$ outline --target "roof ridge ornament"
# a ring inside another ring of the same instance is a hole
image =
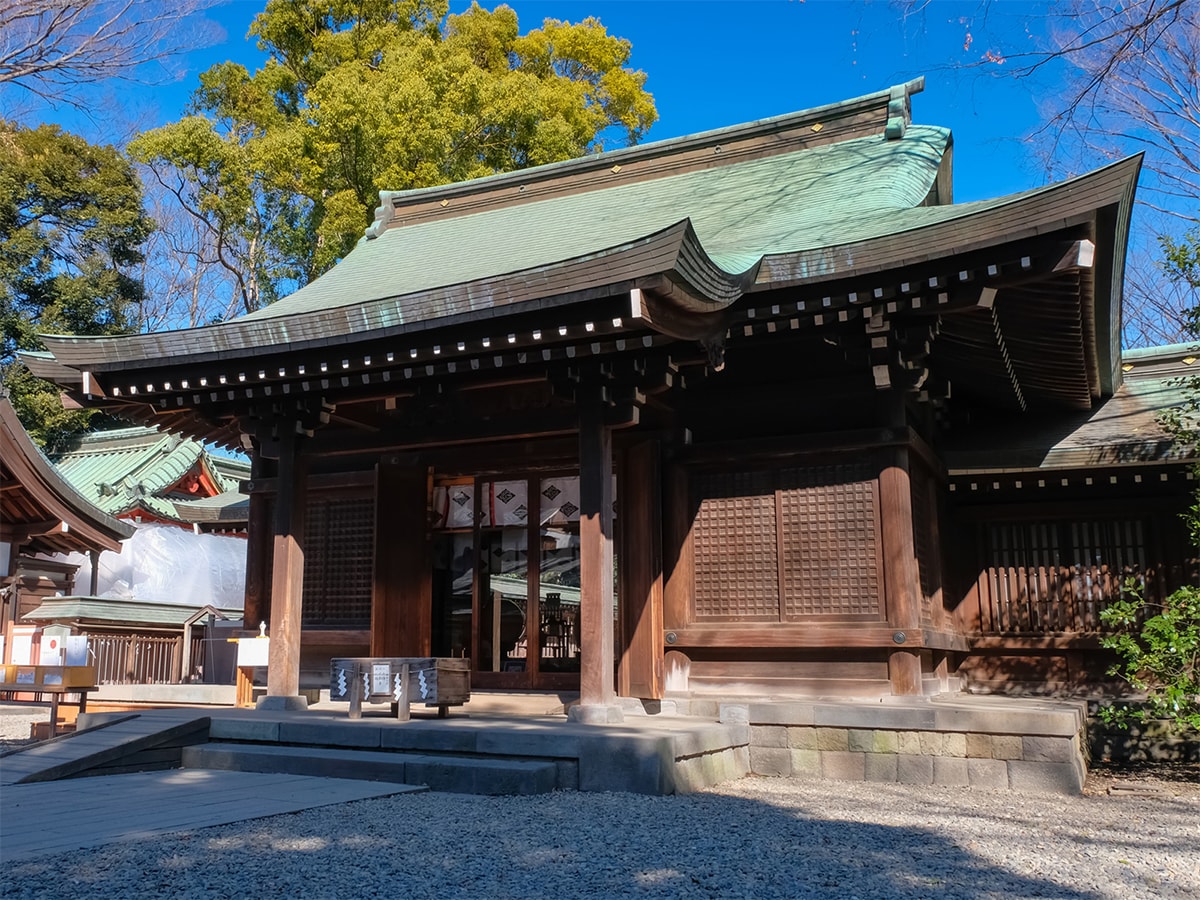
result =
[[[890,90],[890,96],[887,113],[888,117],[885,132],[885,139],[894,140],[902,138],[907,128],[911,123],[911,94],[922,91],[924,87],[924,79],[920,78],[905,84],[893,86]]]

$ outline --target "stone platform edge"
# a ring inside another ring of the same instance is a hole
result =
[[[723,723],[749,726],[749,770],[756,775],[1006,789],[1035,793],[1081,793],[1086,773],[1086,705],[1082,703],[1010,702],[988,705],[929,700],[904,703],[768,702],[720,703],[719,716]]]

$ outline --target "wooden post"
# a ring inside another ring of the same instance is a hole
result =
[[[253,693],[253,683],[254,667],[238,666],[236,670],[235,708],[249,708],[254,706]]]
[[[579,705],[570,710],[572,720],[596,724],[621,721],[623,717],[619,707],[615,705],[614,674],[612,451],[611,429],[603,421],[603,409],[597,402],[581,405],[579,434],[580,458],[580,510],[581,580],[580,606],[581,646],[581,684]]]
[[[884,561],[884,573],[888,623],[895,631],[896,647],[890,651],[888,668],[893,695],[919,695],[922,691],[920,640],[920,604],[912,520],[912,502],[908,450],[901,447],[890,450],[879,477],[881,526]]]
[[[306,704],[299,695],[299,680],[304,551],[303,547],[306,482],[303,462],[299,459],[295,427],[284,420],[280,425],[279,456],[274,528],[270,628],[267,696],[262,705],[271,708],[303,708]],[[284,701],[272,701],[277,697]]]
[[[396,717],[398,721],[408,722],[411,717],[410,702],[410,665],[407,661],[400,666],[400,693],[396,705]]]

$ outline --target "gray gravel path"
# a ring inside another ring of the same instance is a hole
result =
[[[15,898],[271,898],[526,898],[633,897],[708,898],[1024,898],[1200,898],[1200,792],[1184,790],[1148,797],[1099,794],[1080,797],[1035,796],[965,789],[751,778],[684,798],[565,793],[523,798],[492,798],[430,793],[361,801],[175,835],[139,844],[121,844],[13,864],[0,874],[0,895]]]

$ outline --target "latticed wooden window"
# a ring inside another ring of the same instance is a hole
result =
[[[370,496],[338,496],[311,494],[306,508],[302,623],[304,627],[361,629],[370,627],[374,550],[374,503]]]
[[[980,581],[984,631],[1038,633],[1093,631],[1100,628],[1099,613],[1109,603],[1122,595],[1130,578],[1143,583],[1147,572],[1146,529],[1142,520],[1097,520],[1068,522],[1053,521],[990,523],[986,530],[988,570]]]
[[[877,486],[868,466],[827,465],[747,473],[701,473],[693,477],[693,492],[699,506],[695,521],[695,613],[697,620],[754,621],[796,621],[816,616],[879,618],[880,578],[878,557]]]

